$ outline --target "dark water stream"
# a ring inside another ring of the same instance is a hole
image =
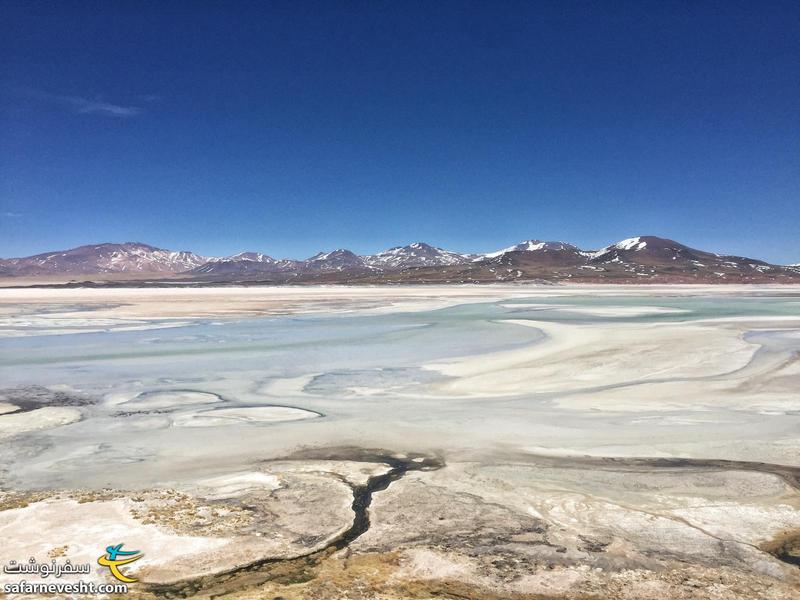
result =
[[[268,558],[220,573],[170,584],[155,584],[148,586],[147,591],[158,597],[169,598],[184,598],[201,594],[205,597],[218,597],[235,590],[239,591],[245,588],[255,586],[270,580],[279,580],[283,583],[299,583],[309,576],[308,571],[331,553],[347,548],[352,542],[369,530],[370,524],[369,508],[374,493],[383,491],[410,471],[431,471],[444,467],[444,462],[436,457],[419,455],[397,456],[387,452],[355,448],[311,450],[293,454],[290,460],[337,460],[386,464],[391,468],[385,473],[370,477],[363,485],[348,484],[353,492],[352,509],[355,516],[350,527],[319,549],[297,557],[289,558]]]

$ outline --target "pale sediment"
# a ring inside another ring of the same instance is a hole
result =
[[[789,599],[800,589],[800,571],[793,563],[795,537],[786,533],[800,529],[799,469],[777,465],[723,461],[509,456],[490,463],[455,463],[442,468],[441,459],[350,448],[322,448],[263,463],[254,471],[203,480],[193,490],[61,494],[61,498],[30,497],[30,505],[0,511],[0,533],[17,545],[25,536],[19,528],[23,511],[29,523],[46,524],[54,546],[66,545],[70,552],[92,551],[96,535],[123,535],[133,545],[147,543],[154,560],[135,571],[142,582],[133,588],[133,598],[167,597],[296,598],[421,598],[430,596],[472,598],[588,598],[597,595],[627,599],[650,598],[654,592],[672,598],[726,597]],[[82,535],[72,528],[91,516],[96,524]],[[9,547],[9,552],[36,553],[31,547]]]
[[[60,342],[29,337],[5,341],[3,372],[15,387],[0,394],[0,428],[11,432],[0,442],[0,527],[4,556],[69,556],[74,562],[93,561],[106,544],[123,542],[146,553],[133,571],[141,578],[129,597],[330,598],[450,598],[789,599],[800,593],[800,571],[794,563],[800,520],[798,417],[800,370],[795,302],[742,307],[717,320],[700,300],[687,303],[652,300],[653,288],[464,288],[437,295],[435,288],[383,290],[371,297],[369,289],[150,291],[133,293],[127,306],[104,290],[95,295],[77,289],[69,300],[85,299],[92,310],[77,311],[86,319],[151,319],[214,315],[214,320],[182,332],[134,332],[70,338],[65,356],[47,350]],[[217,317],[334,311],[337,316],[223,321]],[[741,289],[668,288],[671,299],[689,293],[736,299]],[[504,303],[416,313],[401,312],[498,299]],[[58,312],[49,312],[33,333],[58,328]],[[78,421],[43,418],[51,411],[75,411]],[[583,293],[599,305],[568,305]],[[28,386],[28,379],[48,383],[48,388]]]

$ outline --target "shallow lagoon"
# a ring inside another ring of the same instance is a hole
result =
[[[439,393],[436,385],[449,377],[424,365],[471,356],[492,355],[540,344],[546,337],[539,328],[519,326],[508,319],[580,325],[683,323],[712,319],[770,319],[800,316],[800,301],[795,297],[552,297],[460,305],[436,310],[399,313],[196,319],[168,328],[105,332],[58,335],[30,335],[3,339],[0,345],[0,376],[4,387],[53,386],[86,399],[80,422],[30,433],[4,449],[3,458],[15,467],[7,476],[6,484],[31,487],[149,485],[202,476],[239,462],[248,463],[306,446],[348,443],[374,446],[478,453],[501,446],[566,447],[596,444],[618,447],[646,438],[649,444],[675,444],[698,436],[708,441],[781,435],[797,427],[796,416],[753,414],[741,409],[704,407],[701,417],[644,410],[636,419],[599,406],[590,411],[559,409],[552,403],[559,393],[520,389],[518,394],[481,398]],[[222,402],[210,409],[197,401],[149,411],[129,411],[129,399],[156,392],[188,392],[216,394]],[[209,410],[250,408],[268,405],[296,407],[322,416],[282,422],[259,418],[211,419]],[[768,351],[789,355],[800,350],[797,331],[763,332],[744,334]],[[211,427],[182,427],[202,417]]]

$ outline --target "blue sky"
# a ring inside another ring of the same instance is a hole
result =
[[[793,2],[501,2],[77,2],[43,3],[0,0],[3,16],[0,31],[0,256],[15,256],[103,241],[138,241],[214,255],[255,249],[276,256],[306,257],[320,250],[344,247],[364,253],[419,240],[461,251],[488,251],[528,238],[567,240],[589,248],[637,234],[662,235],[705,249],[749,255],[777,262],[800,262],[800,4]]]

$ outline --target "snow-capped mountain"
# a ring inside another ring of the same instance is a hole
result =
[[[648,267],[652,272],[657,269],[662,271],[679,270],[686,272],[711,271],[722,276],[735,272],[769,272],[781,268],[759,260],[735,256],[722,255],[695,249],[672,240],[651,236],[642,236],[623,240],[600,250],[586,253],[592,265],[607,265],[613,263],[643,267]]]
[[[360,256],[347,249],[319,253],[306,260],[278,259],[259,252],[244,252],[223,258],[208,258],[189,252],[174,252],[139,243],[93,245],[28,257],[0,260],[0,276],[39,275],[85,275],[111,273],[153,273],[167,279],[177,274],[183,279],[205,282],[263,282],[388,283],[527,281],[531,280],[603,282],[800,282],[800,265],[780,266],[749,258],[717,254],[692,248],[672,240],[651,236],[640,236],[625,239],[596,250],[583,250],[569,243],[531,239],[497,251],[484,254],[460,254],[420,242],[396,247],[371,255]]]
[[[129,242],[120,244],[107,243],[83,246],[68,250],[45,253],[23,258],[13,258],[2,261],[0,267],[7,272],[17,275],[71,274],[112,273],[123,272],[136,273],[177,273],[192,269],[207,262],[208,258],[186,251],[171,251],[158,248],[142,243]]]
[[[586,251],[572,247],[566,254],[563,248],[557,261],[551,256],[547,260],[531,252],[506,252],[493,261],[508,272],[516,270],[521,278],[536,277],[577,280],[636,281],[652,280],[689,282],[698,281],[740,281],[783,280],[796,277],[797,273],[790,269],[749,258],[717,254],[695,249],[675,241],[654,236],[639,236],[622,240],[598,250]]]
[[[259,252],[242,252],[223,259],[212,259],[212,261],[224,260],[241,261],[271,264],[277,262],[274,258]]]
[[[302,270],[302,261],[287,259],[277,259],[259,252],[242,252],[231,256],[211,259],[207,262],[191,270],[191,274],[196,275],[235,276],[288,273]]]
[[[472,261],[478,261],[484,259],[488,259],[497,258],[511,252],[540,252],[544,253],[549,252],[578,251],[577,247],[567,243],[558,241],[526,240],[517,244],[494,252],[478,255]]]
[[[272,275],[291,273],[297,275],[304,273],[311,275],[327,273],[396,270],[417,267],[463,264],[469,261],[469,257],[419,242],[405,246],[397,247],[372,255],[359,256],[349,250],[339,249],[329,252],[321,252],[303,261],[299,261],[287,259],[277,260],[261,253],[245,252],[229,257],[211,259],[206,263],[192,270],[192,274],[205,275],[255,275],[259,274]]]
[[[693,260],[710,254],[694,250],[684,245],[674,241],[653,236],[640,236],[625,239],[596,251],[585,252],[585,255],[591,260],[597,262],[635,262],[659,260]]]
[[[545,268],[549,269],[573,267],[586,262],[581,250],[574,245],[559,241],[542,241],[533,239],[525,241],[498,251],[489,253],[473,258],[473,263],[489,265],[493,268],[501,270],[519,268]]]
[[[325,253],[321,252],[304,261],[303,265],[305,269],[312,271],[331,271],[362,270],[368,267],[363,257],[357,255],[351,251],[346,249],[338,249],[333,251]]]
[[[416,242],[409,245],[394,247],[379,253],[362,257],[368,266],[381,269],[401,269],[415,267],[422,267],[463,264],[469,261],[468,256],[449,251],[420,242]]]

